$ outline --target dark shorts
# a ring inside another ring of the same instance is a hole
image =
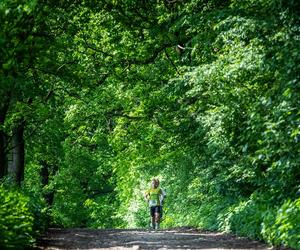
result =
[[[154,207],[150,207],[150,211],[151,217],[154,217],[155,213],[159,213],[161,218],[162,208],[161,206],[152,206]]]

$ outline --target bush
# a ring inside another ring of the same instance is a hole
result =
[[[238,204],[231,206],[226,213],[219,216],[220,224],[219,228],[223,231],[232,232],[237,234],[255,239],[260,239],[268,242],[269,244],[278,246],[282,245],[299,250],[300,248],[300,198],[294,201],[288,200],[280,207],[271,206],[260,200],[251,199],[246,201],[242,201]]]
[[[265,240],[275,245],[283,245],[288,246],[294,248],[298,250],[300,249],[300,197],[294,201],[289,200],[284,203],[279,209],[269,212],[264,221],[262,229],[262,234]]]
[[[255,239],[261,239],[261,226],[265,212],[267,209],[266,205],[256,202],[251,199],[247,201],[242,201],[237,205],[232,206],[224,216],[221,228],[225,231],[236,233],[242,236],[246,236]]]
[[[8,190],[1,185],[0,186],[0,248],[10,249],[11,248],[16,248],[21,249],[32,244],[34,240],[32,236],[33,234],[33,225],[34,219],[32,215],[29,210],[28,204],[29,198],[16,191]]]
[[[199,208],[198,223],[198,227],[205,229],[212,230],[218,230],[220,226],[219,227],[220,222],[220,218],[222,218],[227,206],[229,206],[229,202],[225,199],[221,200],[220,197],[216,197],[213,201],[205,203],[202,204]]]

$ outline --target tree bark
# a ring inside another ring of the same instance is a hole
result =
[[[4,177],[7,173],[7,163],[6,146],[6,134],[1,127],[2,126],[4,125],[5,119],[8,109],[9,106],[8,101],[7,102],[3,104],[4,105],[0,107],[0,179]]]
[[[18,126],[13,130],[12,141],[12,163],[10,168],[9,169],[9,173],[11,173],[15,178],[17,185],[20,186],[22,181],[24,180],[24,159],[25,155],[24,144],[24,134],[25,122],[23,121],[18,124]]]
[[[41,171],[40,171],[42,186],[43,188],[49,184],[49,179],[50,173],[49,168],[50,168],[49,164],[45,161],[41,161]],[[51,191],[46,192],[44,191],[43,195],[49,207],[51,207],[53,203],[54,197],[54,193],[55,192]]]
[[[6,134],[2,131],[0,131],[0,179],[7,175],[7,159],[5,150],[6,146]]]

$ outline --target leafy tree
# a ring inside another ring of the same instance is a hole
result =
[[[6,1],[1,2],[1,93],[3,97],[0,108],[0,177],[6,176],[12,165],[18,170],[17,184],[21,183],[24,168],[25,174],[23,189],[33,199],[44,201],[50,223],[67,227],[75,226],[99,228],[147,226],[147,206],[141,196],[154,175],[159,177],[168,194],[165,206],[165,227],[190,224],[202,228],[227,231],[296,248],[299,232],[297,225],[299,189],[299,28],[299,1],[264,0],[228,1],[213,0],[165,1],[104,1],[97,3],[90,1],[79,2],[61,1]],[[11,157],[15,165],[7,164]]]

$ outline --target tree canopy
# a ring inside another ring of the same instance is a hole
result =
[[[148,209],[142,196],[152,177],[158,177],[166,191],[164,227],[188,225],[207,229],[224,231],[264,240],[274,245],[285,245],[299,250],[300,220],[300,101],[300,5],[298,0],[162,0],[152,1],[112,0],[98,1],[2,0],[0,4],[0,95],[0,190],[0,246],[13,246],[15,235],[21,235],[18,244],[31,244],[35,233],[48,226],[105,228],[112,227],[146,227],[148,223]],[[14,226],[18,221],[4,219],[13,210],[16,217],[23,213],[25,227],[20,227],[16,233]],[[21,237],[29,233],[31,237]]]

